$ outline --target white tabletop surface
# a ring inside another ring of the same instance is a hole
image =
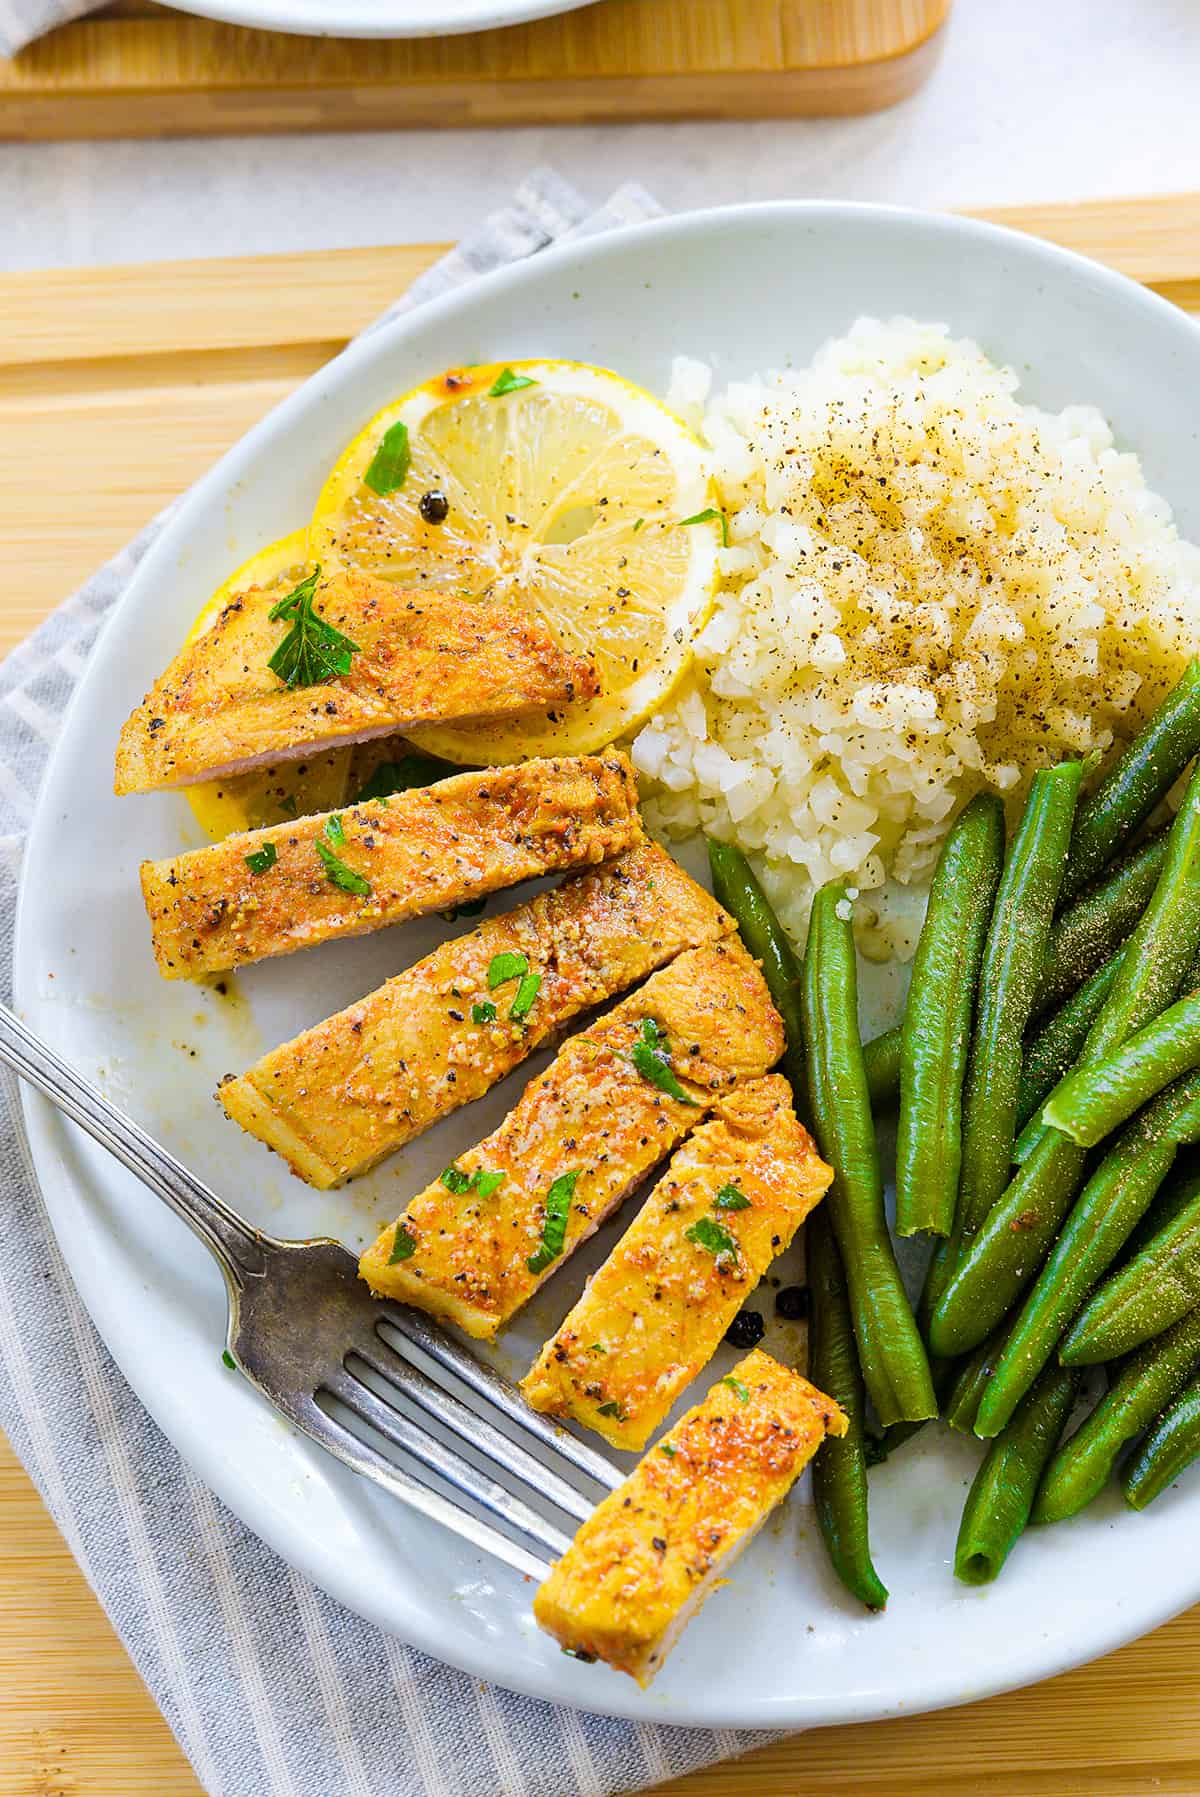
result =
[[[1200,188],[1200,0],[956,0],[938,67],[924,89],[897,109],[859,119],[431,132],[0,146],[0,266],[15,268],[453,238],[505,197],[533,163],[549,162],[597,200],[622,179],[641,178],[672,210],[775,197],[848,197],[942,208]]]

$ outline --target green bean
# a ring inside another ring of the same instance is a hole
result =
[[[1103,1275],[1145,1211],[1171,1168],[1178,1143],[1200,1134],[1200,1074],[1192,1074],[1159,1095],[1125,1130],[1090,1177],[1011,1330],[979,1410],[975,1431],[984,1438],[998,1435],[1054,1351],[1058,1341],[1097,1280]]]
[[[1061,1078],[1071,1069],[1078,1058],[1089,1031],[1109,994],[1121,961],[1122,949],[1103,964],[1042,1026],[1027,1042],[1023,1056],[1018,1094],[1016,1124],[1021,1131],[1039,1113],[1046,1098]]]
[[[1200,937],[1200,765],[1192,773],[1182,803],[1169,832],[1166,860],[1156,888],[1127,946],[1109,996],[1087,1036],[1078,1065],[1107,1056],[1175,999],[1191,971]],[[1017,1145],[1016,1159],[1021,1163],[1045,1126],[1038,1120],[1030,1122]]]
[[[1146,1344],[1126,1360],[1107,1392],[1079,1429],[1054,1456],[1035,1500],[1033,1520],[1039,1523],[1061,1521],[1079,1512],[1103,1489],[1125,1444],[1140,1435],[1183,1386],[1200,1360],[1200,1308],[1189,1313],[1165,1333]]]
[[[839,1404],[849,1421],[845,1437],[827,1437],[813,1463],[813,1494],[819,1528],[836,1574],[849,1591],[871,1610],[883,1610],[889,1596],[873,1565],[870,1550],[864,1426],[864,1388],[857,1358],[844,1268],[823,1205],[810,1215],[806,1227],[806,1254],[811,1304],[809,1330],[809,1375],[813,1382]]]
[[[994,1371],[997,1357],[1004,1344],[1006,1332],[1003,1326],[996,1330],[965,1359],[957,1363],[957,1374],[944,1405],[944,1419],[950,1427],[961,1433],[973,1433],[980,1402]]]
[[[1104,880],[1080,895],[1056,917],[1049,936],[1034,1006],[1035,1015],[1060,1004],[1098,967],[1123,947],[1150,899],[1164,864],[1169,832],[1163,828],[1112,868]]]
[[[1062,897],[1068,901],[1093,880],[1162,801],[1200,748],[1200,664],[1193,661],[1138,735],[1080,807],[1076,819]]]
[[[900,1083],[901,1031],[896,1027],[872,1038],[863,1045],[863,1060],[873,1110],[877,1112],[893,1107],[898,1102]]]
[[[965,807],[945,839],[931,886],[926,915],[916,951],[901,1034],[901,1076],[896,1158],[896,1223],[902,1237],[925,1231],[947,1236],[954,1220],[962,1155],[962,1093],[984,940],[1004,857],[1004,812],[997,795],[980,793]],[[1064,850],[1071,816],[1068,811],[1061,839]]]
[[[1060,1346],[1060,1358],[1065,1364],[1086,1365],[1110,1360],[1127,1353],[1168,1328],[1200,1302],[1200,1173],[1192,1169],[1165,1194],[1176,1212],[1164,1215],[1159,1204],[1147,1216],[1159,1221],[1160,1227],[1093,1293]]]
[[[1043,1121],[1085,1146],[1093,1146],[1118,1128],[1173,1081],[1200,1064],[1200,994],[1192,993],[1158,1016],[1131,1037],[1113,1054],[1075,1070],[1062,1081],[1043,1112]]]
[[[929,1324],[929,1342],[935,1353],[948,1356],[968,1351],[1000,1320],[1041,1265],[1081,1183],[1087,1151],[1056,1130],[1045,1129],[953,1271]],[[1200,769],[1193,771],[1181,808],[1171,828],[1167,858],[1155,891],[1128,945],[1108,995],[1087,1036],[1079,1064],[1105,1057],[1173,999],[1193,961],[1200,936]]]
[[[1144,1509],[1200,1455],[1200,1377],[1190,1382],[1157,1421],[1132,1456],[1122,1481],[1125,1500],[1134,1510]]]
[[[835,1172],[826,1202],[845,1269],[859,1358],[866,1386],[882,1425],[936,1415],[936,1404],[926,1354],[902,1284],[886,1222],[881,1173],[857,1023],[857,978],[849,902],[842,886],[833,882],[820,890],[813,903],[802,981],[802,1006],[811,1113],[821,1151]]]
[[[784,1024],[787,1046],[783,1062],[797,1102],[801,1103],[805,1085],[800,990],[801,973],[795,951],[743,853],[733,844],[709,838],[707,844],[714,895],[736,921],[739,933],[750,954],[759,961],[770,994]]]
[[[1048,1131],[1016,1174],[1000,1202],[987,1217],[947,1281],[928,1325],[930,1349],[941,1356],[969,1352],[1004,1318],[1028,1281],[1035,1276],[1082,1182],[1088,1152],[1056,1132]]]
[[[977,1473],[964,1507],[955,1550],[955,1574],[963,1582],[977,1585],[995,1580],[1014,1544],[1027,1525],[1040,1478],[1059,1441],[1077,1394],[1079,1374],[1053,1365],[1044,1372],[1005,1429],[992,1444]]]
[[[1076,761],[1037,773],[1004,868],[991,917],[979,980],[979,995],[963,1100],[962,1177],[954,1229],[954,1263],[958,1261],[1009,1183],[1019,1090],[1022,1044],[1060,885],[1082,769]]]
[[[880,1433],[867,1435],[865,1446],[865,1457],[869,1468],[886,1462],[896,1450],[928,1426],[934,1418],[897,1422]],[[931,1362],[931,1374],[935,1395],[939,1406],[952,1385],[957,1369],[957,1363],[946,1361]]]

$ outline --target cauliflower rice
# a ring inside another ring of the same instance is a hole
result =
[[[1167,503],[1147,488],[1136,456],[1116,450],[1106,421],[1090,406],[1049,414],[1019,402],[1017,377],[941,325],[862,319],[803,368],[736,383],[710,400],[711,370],[689,359],[677,362],[669,400],[708,438],[729,536],[715,611],[698,639],[692,673],[632,744],[637,768],[651,779],[650,822],[672,836],[705,829],[750,851],[792,933],[802,934],[814,888],[843,875],[859,893],[859,942],[867,954],[911,953],[939,844],[957,808],[983,786],[1020,797],[1034,768],[1126,742],[1183,668],[1200,636],[1200,550],[1179,538]]]

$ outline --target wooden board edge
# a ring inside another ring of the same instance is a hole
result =
[[[852,45],[869,43],[868,30],[804,34],[787,20],[790,0],[763,0],[759,16],[738,17],[736,0],[721,29],[676,31],[643,52],[636,30],[585,40],[531,38],[527,54],[499,41],[495,61],[478,45],[470,56],[445,39],[436,52],[413,54],[412,45],[385,45],[369,60],[361,43],[315,45],[188,20],[182,37],[178,19],[117,19],[85,22],[69,26],[0,67],[0,139],[22,141],[410,128],[471,127],[664,119],[847,116],[890,107],[911,95],[933,70],[952,0],[911,0],[903,34],[878,33],[869,56],[855,56]],[[260,54],[255,62],[230,46],[243,38]]]

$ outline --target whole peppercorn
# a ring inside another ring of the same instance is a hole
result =
[[[449,502],[445,493],[438,488],[424,493],[419,502],[419,512],[425,522],[431,524],[440,524],[445,521],[449,510]]]
[[[742,1311],[735,1316],[726,1333],[725,1340],[728,1344],[740,1350],[748,1350],[756,1347],[763,1337],[765,1330],[763,1319],[758,1311]]]
[[[782,1288],[777,1294],[775,1302],[777,1315],[788,1320],[801,1320],[809,1314],[809,1292],[807,1286],[793,1285]]]

